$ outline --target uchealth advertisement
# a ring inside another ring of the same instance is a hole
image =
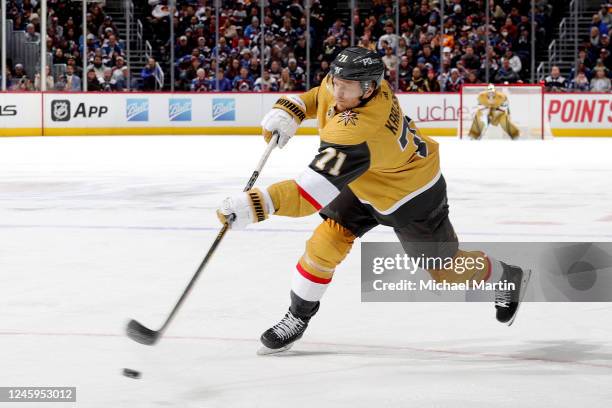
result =
[[[174,134],[260,134],[260,120],[272,107],[279,94],[237,93],[202,94],[180,93],[48,93],[0,93],[0,135],[5,136],[69,135]],[[577,94],[546,94],[544,107],[546,127],[555,136],[612,136],[612,94],[581,93]],[[398,98],[405,114],[416,122],[423,134],[433,136],[456,136],[458,132],[460,110],[458,94],[437,93],[433,94],[399,94]],[[303,122],[298,134],[318,134],[317,122],[311,119]]]
[[[459,94],[439,93],[437,94],[399,94],[398,98],[404,114],[416,122],[423,134],[430,136],[456,136],[459,117]]]

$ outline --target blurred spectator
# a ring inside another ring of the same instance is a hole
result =
[[[482,82],[478,79],[478,77],[474,71],[468,71],[467,75],[464,81],[465,84],[478,84]]]
[[[111,34],[101,47],[105,61],[106,65],[111,65],[115,62],[117,57],[123,56],[123,50],[122,46],[118,43],[115,35]]]
[[[290,58],[288,61],[288,67],[289,75],[293,82],[294,86],[294,90],[299,91],[304,91],[305,89],[304,82],[305,78],[303,69],[297,65],[297,60],[294,58]]]
[[[243,92],[248,91],[253,91],[253,80],[249,74],[249,70],[245,67],[241,67],[239,72],[239,76],[235,77],[232,84],[233,89],[239,91]]]
[[[385,24],[384,30],[385,34],[380,37],[377,46],[378,50],[382,51],[386,51],[386,47],[383,46],[384,43],[393,50],[397,49],[399,39],[395,31],[393,22],[389,19]]]
[[[82,86],[81,85],[81,78],[75,74],[73,65],[67,65],[66,69],[65,78],[65,87],[61,90],[70,91],[80,91]]]
[[[472,46],[468,46],[465,50],[466,51],[464,55],[463,55],[461,59],[465,68],[468,69],[479,69],[481,64],[480,62],[480,58],[474,53],[474,49]]]
[[[24,68],[23,64],[16,64],[14,69],[12,75],[13,80],[16,81],[23,79],[28,79],[25,71]]]
[[[415,67],[412,72],[412,77],[409,82],[406,90],[409,92],[417,92],[421,93],[426,91],[426,86],[424,78],[422,76],[421,70],[417,67]]]
[[[507,59],[502,60],[502,66],[497,72],[494,79],[494,83],[507,83],[512,84],[520,81],[518,74],[514,71],[510,65],[510,61]]]
[[[258,78],[255,82],[254,87],[254,91],[274,92],[278,90],[278,86],[277,82],[275,78],[271,77],[270,72],[266,70],[263,74],[263,77]]]
[[[100,81],[96,74],[96,72],[92,69],[91,69],[87,71],[87,87],[88,91],[95,92],[97,92],[101,90],[100,83]]]
[[[230,80],[225,77],[223,71],[220,70],[217,75],[216,80],[217,78],[219,86],[217,90],[217,82],[215,79],[211,79],[209,87],[211,91],[212,90],[222,92],[228,92],[232,90],[232,84]]]
[[[444,92],[459,92],[462,85],[464,83],[463,78],[460,74],[459,70],[456,68],[452,68],[444,86]]]
[[[610,78],[606,77],[606,71],[602,68],[595,68],[595,75],[591,82],[590,86],[591,92],[609,92],[612,90],[612,86]]]
[[[342,50],[337,46],[336,37],[330,35],[325,42],[323,49],[323,53],[321,54],[320,59],[331,63],[340,52]]]
[[[600,44],[600,32],[598,28],[594,26],[592,26],[590,32],[589,41],[592,48],[598,48]]]
[[[124,74],[122,72],[124,68],[127,68],[125,62],[124,58],[121,56],[117,56],[114,67],[112,65],[113,78],[117,81],[115,82],[119,83],[119,81],[124,80],[123,78]],[[121,87],[125,87],[125,85]]]
[[[50,65],[46,65],[46,90],[54,90],[55,88],[54,82],[55,82],[53,77],[51,73]],[[40,91],[41,89],[41,82],[40,73],[36,73],[34,83],[34,89]]]
[[[334,23],[330,29],[329,29],[327,34],[334,37],[335,40],[339,39],[345,34],[346,30],[344,26],[344,24],[341,19],[338,18]]]
[[[112,67],[105,67],[102,78],[99,79],[100,83],[100,90],[104,92],[112,92],[117,91],[116,81],[113,77]]]
[[[209,81],[206,76],[206,72],[203,68],[199,68],[196,73],[196,77],[191,81],[190,90],[193,92],[204,92],[209,91]]]
[[[155,90],[156,86],[156,60],[153,58],[148,58],[147,63],[141,72],[141,76],[143,84],[142,89],[146,91],[151,91]],[[89,72],[88,77],[89,79]]]
[[[427,77],[425,80],[425,90],[428,92],[439,92],[441,91],[441,87],[438,81],[436,76],[436,72],[432,69],[430,69],[427,73]]]
[[[375,52],[376,48],[375,44],[371,42],[370,37],[367,33],[360,38],[358,45],[358,46],[369,49],[370,50]]]
[[[502,62],[502,66],[505,60],[509,60],[509,64],[512,69],[516,74],[520,74],[520,73],[522,69],[522,65],[521,61],[519,57],[513,53],[512,49],[508,48],[504,56],[501,60]]]
[[[289,74],[289,70],[286,68],[284,68],[281,73],[281,76],[279,82],[279,91],[282,92],[289,92],[294,91],[295,87],[294,83]]]
[[[546,91],[551,92],[555,92],[564,91],[567,86],[566,79],[560,75],[560,70],[558,66],[552,66],[550,75],[545,78],[544,83]]]
[[[103,77],[106,66],[103,64],[102,55],[98,54],[94,56],[93,61],[92,63],[88,65],[87,69],[88,71],[93,70],[95,73],[97,78],[101,79]]]
[[[607,4],[603,3],[601,6],[599,13],[599,17],[602,23],[606,24],[608,27],[612,27],[612,14],[609,13],[609,7]]]
[[[40,39],[40,34],[36,33],[34,24],[30,23],[26,26],[26,32],[25,41],[32,42],[38,42]]]
[[[387,71],[392,71],[390,70],[396,71],[400,62],[399,58],[393,52],[393,48],[389,45],[385,50],[385,54],[382,58],[384,64]]]
[[[609,28],[608,25],[601,20],[601,16],[598,14],[594,14],[592,17],[592,21],[591,26],[597,28],[599,32],[603,34],[608,33]]]
[[[590,84],[588,79],[584,71],[579,71],[575,78],[571,81],[568,88],[574,91],[587,92],[590,90]]]

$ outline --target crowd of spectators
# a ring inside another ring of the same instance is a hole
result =
[[[86,69],[85,79],[83,79],[83,46],[81,2],[65,0],[49,0],[47,4],[48,10],[46,41],[48,53],[52,55],[47,70],[47,90],[77,91],[82,89],[82,81],[87,80],[88,90],[95,91],[119,91],[126,88],[128,75],[124,47],[119,38],[119,34],[111,16],[105,14],[103,5],[99,3],[90,3],[86,14],[87,38],[87,59],[89,63]],[[26,31],[25,41],[37,43],[41,42],[40,9],[40,2],[36,0],[7,0],[7,18],[12,22],[14,31]],[[40,73],[28,76],[25,68],[22,63],[13,64],[9,56],[7,63],[7,85],[10,90],[41,90]],[[59,67],[57,72],[51,71],[50,66]]]
[[[532,29],[539,49],[551,39],[555,22],[552,4],[549,0],[535,0],[535,26],[531,24],[531,0],[493,0],[489,2],[491,23],[487,29],[485,22],[486,0],[445,0],[443,10],[440,0],[372,0],[369,9],[355,9],[354,15],[336,10],[334,2],[310,0],[310,28],[306,23],[305,0],[267,0],[262,17],[259,0],[220,0],[219,21],[215,21],[214,2],[206,0],[177,0],[177,9],[172,17],[175,41],[170,40],[170,13],[167,0],[149,0],[141,3],[137,17],[144,22],[144,38],[148,40],[153,52],[132,86],[140,90],[159,90],[159,70],[164,70],[166,88],[174,75],[174,89],[178,91],[304,91],[308,85],[317,86],[327,73],[331,62],[341,50],[353,43],[380,53],[386,68],[385,77],[396,91],[415,92],[458,91],[462,84],[529,82],[530,75]],[[63,71],[47,79],[47,89],[64,90],[79,90],[85,80],[89,91],[119,91],[126,89],[128,76],[124,45],[111,18],[100,3],[89,3],[87,17],[87,44],[89,64],[83,76],[82,64],[81,3],[67,0],[50,0],[46,41],[54,66],[66,66]],[[610,64],[610,48],[608,36],[612,27],[612,15],[606,6],[593,17],[593,24],[581,50],[578,72],[570,72],[568,81],[554,70],[546,80],[548,89],[609,90]],[[7,13],[16,30],[25,30],[27,41],[40,42],[40,7],[36,0],[8,0]],[[40,89],[40,77],[29,78],[21,64],[8,64],[10,89]],[[400,12],[397,24],[395,11],[396,4]],[[309,46],[305,38],[308,32],[311,40]]]
[[[612,92],[612,47],[610,43],[610,36],[612,36],[612,4],[602,4],[599,12],[593,15],[589,30],[582,39],[580,48],[575,65],[568,74],[567,78],[563,76],[558,66],[552,66],[550,74],[545,79],[545,86],[548,91],[555,92],[577,91],[606,92]]]
[[[209,2],[179,1],[174,19],[176,43],[169,44],[168,9],[164,0],[149,0],[147,18],[154,49],[160,50],[157,58],[175,69],[175,89],[201,92],[218,90],[253,91],[263,90],[280,91],[302,91],[309,80],[311,85],[318,85],[329,69],[329,64],[342,49],[350,46],[352,36],[356,44],[376,51],[381,55],[386,67],[386,78],[401,91],[415,92],[436,91],[455,91],[464,83],[478,83],[486,81],[487,65],[484,54],[488,54],[489,82],[514,83],[528,80],[531,54],[531,0],[496,0],[490,2],[489,47],[486,46],[485,0],[446,0],[443,11],[439,0],[399,0],[399,27],[396,27],[395,0],[373,0],[369,10],[356,10],[352,17],[355,32],[351,33],[350,14],[344,18],[335,18],[334,3],[312,0],[310,12],[310,78],[306,78],[306,21],[303,0],[271,0],[265,8],[262,24],[259,1],[223,1],[219,19],[219,45],[215,41],[215,13]],[[551,6],[547,0],[536,0],[535,27],[537,42],[542,45],[552,33]],[[170,61],[170,46],[174,47],[174,61]]]

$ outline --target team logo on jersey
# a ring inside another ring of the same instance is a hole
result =
[[[234,121],[236,116],[235,99],[233,98],[213,98],[212,105],[212,116],[214,121]]]
[[[171,98],[169,101],[169,113],[168,111],[170,121],[192,121],[192,115],[191,111],[192,105],[191,99],[182,98],[180,99]]]
[[[343,122],[345,126],[350,125],[348,124],[356,125],[357,119],[358,121],[357,113],[354,112],[350,110],[347,110],[341,113],[340,112],[338,123],[342,123]]]
[[[148,99],[142,99],[127,99],[126,104],[126,115],[127,121],[148,121],[149,106]]]
[[[327,114],[327,118],[330,119],[334,116],[335,110],[333,106],[332,106],[328,109]]]

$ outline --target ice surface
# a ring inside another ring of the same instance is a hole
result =
[[[221,199],[242,189],[265,146],[259,137],[74,137],[66,138],[0,138],[0,386],[77,386],[78,407],[498,407],[609,407],[612,400],[611,305],[525,303],[515,325],[509,328],[494,321],[492,304],[361,304],[360,297],[358,244],[339,269],[304,339],[286,356],[258,357],[259,334],[282,317],[287,307],[290,276],[318,217],[299,219],[276,218],[242,232],[230,232],[165,337],[153,348],[133,343],[124,336],[124,324],[132,317],[153,328],[159,326],[186,284],[218,230],[214,209]],[[605,139],[561,139],[543,142],[471,142],[439,138],[453,221],[460,238],[466,241],[608,241],[612,239],[612,141]],[[258,185],[296,176],[310,160],[318,143],[314,137],[298,137],[282,151],[274,151]],[[376,228],[365,240],[395,240],[395,236],[386,228]],[[143,371],[141,381],[121,376],[123,366]],[[35,407],[41,404],[4,404],[0,406]],[[54,407],[75,407],[55,402]]]

